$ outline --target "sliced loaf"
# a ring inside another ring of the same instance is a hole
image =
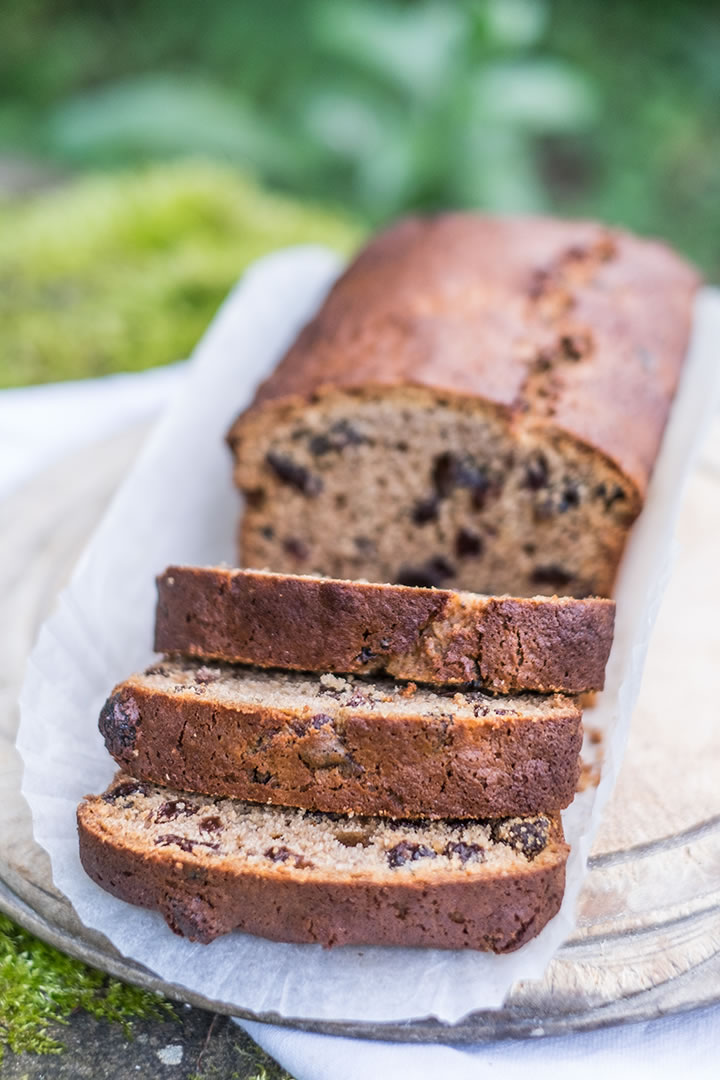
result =
[[[586,222],[488,217],[465,213],[404,220],[375,238],[351,265],[228,436],[235,458],[235,478],[246,497],[239,565],[502,594],[609,595],[630,526],[641,508],[686,352],[698,274],[663,244]]]
[[[172,566],[159,577],[155,640],[156,651],[296,670],[392,675],[397,678],[444,684],[475,681],[503,694],[520,690],[578,693],[601,689],[613,634],[614,602],[600,599],[486,597],[476,594],[278,574],[258,571]]]
[[[203,944],[234,928],[279,941],[333,945],[392,945],[512,951],[537,934],[559,908],[563,894],[567,851],[559,818],[548,814],[506,820],[410,824],[370,818],[344,818],[254,805],[238,801],[194,797],[119,775],[104,795],[88,797],[78,808],[80,859],[89,876],[108,892],[133,904],[160,911],[173,931]]]
[[[582,733],[580,709],[571,697],[526,695],[497,698],[482,691],[427,690],[386,680],[371,682],[334,676],[305,676],[222,665],[204,666],[198,661],[167,660],[117,686],[102,711],[99,725],[110,753],[124,769],[137,777],[187,790],[318,810],[409,817],[491,817],[557,810],[571,803],[578,777]]]

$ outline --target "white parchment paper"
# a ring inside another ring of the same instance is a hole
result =
[[[691,350],[646,506],[633,531],[619,579],[616,637],[607,673],[607,688],[586,720],[605,731],[605,753],[600,784],[579,796],[563,817],[571,850],[565,899],[560,913],[535,940],[507,957],[436,950],[302,946],[274,943],[235,932],[204,947],[173,936],[159,915],[134,908],[106,894],[86,877],[78,860],[75,807],[85,793],[101,791],[116,771],[97,730],[97,714],[113,685],[150,661],[156,574],[170,563],[232,562],[239,499],[231,484],[230,457],[223,438],[230,424],[322,298],[339,270],[337,258],[319,247],[280,252],[256,264],[233,291],[197,349],[190,370],[103,519],[31,654],[22,696],[18,745],[25,764],[23,792],[31,807],[36,838],[50,855],[54,879],[87,926],[103,932],[124,955],[139,961],[166,980],[238,1008],[288,1017],[382,1021],[431,1016],[453,1023],[473,1009],[499,1007],[515,980],[541,977],[553,954],[573,929],[576,903],[599,815],[615,782],[640,681],[650,633],[670,567],[673,527],[685,478],[714,405],[720,382],[720,295],[706,289],[698,298]]]

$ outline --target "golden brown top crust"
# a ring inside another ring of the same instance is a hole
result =
[[[378,387],[418,386],[495,403],[520,426],[555,428],[601,452],[618,466],[644,494],[687,348],[698,273],[665,245],[591,223],[535,218],[494,218],[454,212],[426,219],[405,219],[373,239],[334,286],[316,317],[305,327],[274,373],[261,385],[250,413],[262,406],[337,391],[366,391]]]

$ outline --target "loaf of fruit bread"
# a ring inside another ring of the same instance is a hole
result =
[[[120,899],[161,912],[172,930],[193,940],[206,943],[234,928],[275,940],[300,943],[423,946],[453,949],[467,948],[505,952],[516,949],[538,933],[559,908],[563,894],[567,853],[559,817],[550,814],[487,821],[411,823],[312,813],[229,800],[195,797],[119,775],[104,795],[88,797],[78,809],[80,856],[85,870],[97,884]]]
[[[246,496],[239,564],[281,571],[528,596],[558,593],[579,597],[610,594],[630,525],[641,509],[687,349],[697,273],[663,244],[590,223],[452,213],[404,220],[373,239],[347,270],[228,435],[235,459],[235,480]]]
[[[602,689],[614,629],[614,602],[604,599],[490,597],[467,593],[231,569],[172,566],[159,576],[155,642],[156,651],[296,670],[375,674],[436,684],[477,682],[496,692],[532,691],[579,693]]]
[[[168,659],[118,685],[102,710],[99,726],[107,747],[119,765],[139,779],[163,783],[186,790],[325,811],[406,817],[493,817],[563,809],[572,801],[579,773],[579,755],[582,739],[581,711],[573,698],[561,695],[494,696],[478,690],[434,690],[391,681],[294,674],[225,665],[203,666],[200,661]]]

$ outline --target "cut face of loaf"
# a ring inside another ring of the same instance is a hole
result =
[[[115,760],[139,779],[165,783],[186,790],[327,811],[381,814],[397,817],[481,817],[555,810],[569,806],[576,789],[582,735],[580,710],[574,700],[560,695],[496,697],[475,690],[434,692],[383,680],[371,682],[328,675],[313,677],[219,665],[203,666],[199,661],[165,661],[117,686],[100,715],[100,729]]]
[[[586,223],[488,218],[460,214],[404,221],[372,241],[346,273],[228,436],[236,460],[235,480],[247,497],[240,542],[240,564],[276,570],[525,596],[559,593],[578,597],[609,594],[630,526],[641,507],[685,354],[697,274],[664,246]]]
[[[133,904],[161,911],[173,931],[203,944],[234,928],[279,941],[303,943],[420,946],[510,951],[536,935],[560,907],[568,851],[558,817],[548,814],[492,821],[412,823],[323,815],[189,795],[119,775],[104,795],[87,798],[77,810],[81,861],[91,878],[110,893]]]
[[[220,568],[171,567],[159,577],[155,641],[156,651],[296,670],[383,674],[435,684],[476,682],[496,692],[534,691],[580,693],[601,689],[613,635],[614,602],[604,599],[486,597],[474,594]]]
[[[240,563],[279,571],[368,579],[417,586],[471,590],[482,593],[563,594],[579,597],[609,594],[629,526],[641,507],[638,495],[616,469],[584,449],[558,438],[551,442],[540,432],[520,438],[494,409],[427,392],[390,390],[380,393],[325,395],[320,401],[290,410],[257,428],[249,416],[242,428],[243,442],[233,442],[238,461],[236,477],[247,498],[241,533]],[[347,444],[319,455],[312,449],[318,439],[333,441],[333,432],[353,433]]]

